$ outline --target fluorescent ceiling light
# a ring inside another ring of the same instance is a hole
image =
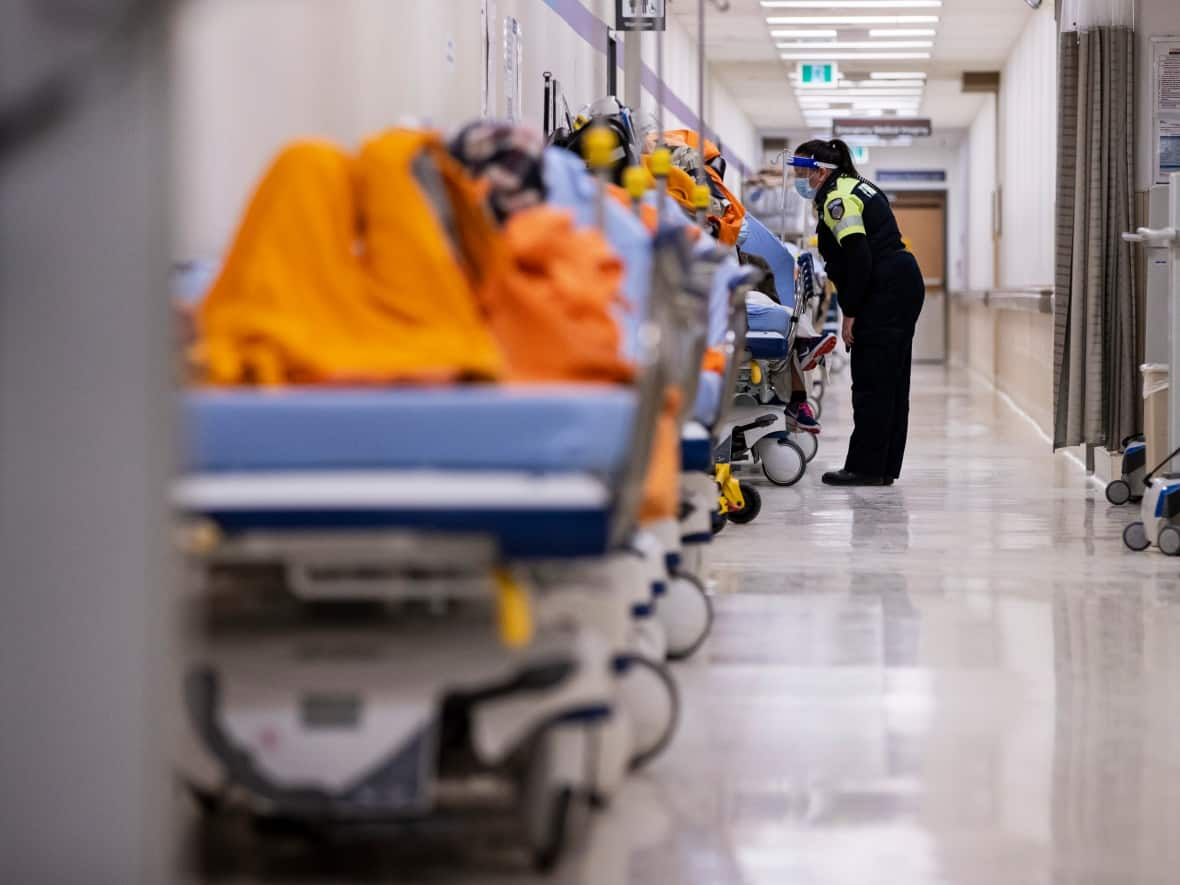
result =
[[[880,10],[910,8],[938,8],[942,6],[942,0],[762,0],[761,5],[766,8],[793,9],[875,9]]]
[[[924,72],[888,72],[879,71],[868,74],[872,80],[901,80],[918,79],[925,80],[928,75]]]
[[[887,39],[894,38],[927,37],[933,37],[936,33],[935,29],[913,28],[885,28],[883,29],[875,28],[869,30],[869,34],[870,38],[883,38]]]
[[[836,29],[787,29],[785,30],[775,30],[771,31],[771,36],[777,38],[833,38],[837,37],[838,33]]]
[[[920,80],[841,80],[840,85],[847,88],[872,89],[876,91],[900,88],[924,88],[926,81]]]
[[[793,61],[869,61],[929,60],[932,54],[928,52],[809,52],[792,51],[780,53],[780,57],[784,60]]]
[[[867,93],[822,95],[811,93],[806,94],[796,94],[797,100],[802,103],[815,104],[859,102],[865,103],[874,102],[897,103],[907,103],[920,102],[924,97],[918,93],[903,95],[880,95]]]
[[[777,43],[776,48],[786,50],[804,49],[813,50],[867,50],[924,49],[933,47],[932,41],[845,41]]]
[[[827,89],[822,91],[818,90],[798,91],[797,95],[801,98],[810,98],[820,101],[832,101],[847,98],[872,98],[876,99],[891,98],[906,98],[921,97],[922,89],[888,90]]]
[[[864,15],[826,16],[797,16],[767,17],[768,25],[829,25],[844,26],[867,25],[896,26],[901,25],[934,24],[939,23],[939,17],[934,15]]]
[[[829,110],[834,108],[875,109],[903,109],[915,111],[922,105],[921,101],[894,102],[859,100],[854,101],[817,104],[800,102],[799,106],[804,112]]]

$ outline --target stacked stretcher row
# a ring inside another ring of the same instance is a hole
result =
[[[628,771],[653,759],[674,736],[680,703],[668,660],[690,656],[704,641],[713,617],[700,572],[719,506],[713,459],[737,382],[745,335],[748,272],[665,201],[666,182],[657,169],[655,191],[621,199],[573,153],[537,146],[518,128],[486,126],[466,131],[448,147],[429,133],[394,131],[373,140],[355,157],[326,145],[298,145],[284,152],[263,179],[223,262],[181,268],[176,291],[190,300],[197,332],[190,354],[194,384],[183,400],[189,462],[173,493],[187,553],[185,594],[189,641],[183,668],[187,740],[176,764],[205,809],[243,808],[255,816],[316,827],[385,826],[477,809],[512,807],[537,866],[554,864],[585,817],[579,811],[613,796]],[[613,148],[600,142],[589,158],[604,171]]]

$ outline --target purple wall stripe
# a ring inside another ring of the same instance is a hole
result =
[[[598,18],[577,0],[544,0],[562,19],[592,47],[605,54],[607,50],[608,26]]]
[[[544,0],[582,39],[599,52],[607,53],[608,26],[577,0]],[[692,129],[699,129],[700,117],[688,103],[670,89],[665,82],[665,107],[681,119]],[[643,86],[653,95],[658,95],[660,80],[654,70],[644,64],[642,75]],[[745,176],[749,176],[754,170],[739,157],[731,155],[727,158]],[[705,131],[707,137],[722,147],[725,142],[711,127],[706,126]],[[620,68],[622,56],[620,52]]]

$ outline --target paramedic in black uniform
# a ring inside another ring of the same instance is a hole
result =
[[[925,294],[924,281],[915,257],[905,249],[889,200],[880,189],[857,174],[849,147],[841,140],[811,140],[797,147],[793,159],[796,190],[806,199],[813,199],[819,216],[818,245],[844,316],[842,334],[851,354],[854,426],[843,470],[823,474],[824,484],[845,486],[890,485],[900,476],[908,429],[912,342]]]

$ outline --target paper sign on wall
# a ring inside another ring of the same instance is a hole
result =
[[[481,116],[487,119],[495,105],[494,49],[498,33],[497,26],[496,0],[482,0],[481,15],[480,49],[481,53]]]
[[[1155,183],[1166,183],[1171,173],[1180,172],[1180,37],[1156,37],[1152,39],[1153,49],[1153,134],[1155,161]]]
[[[520,24],[515,17],[506,17],[504,27],[504,57],[506,116],[508,122],[516,123],[522,119],[523,59]]]

